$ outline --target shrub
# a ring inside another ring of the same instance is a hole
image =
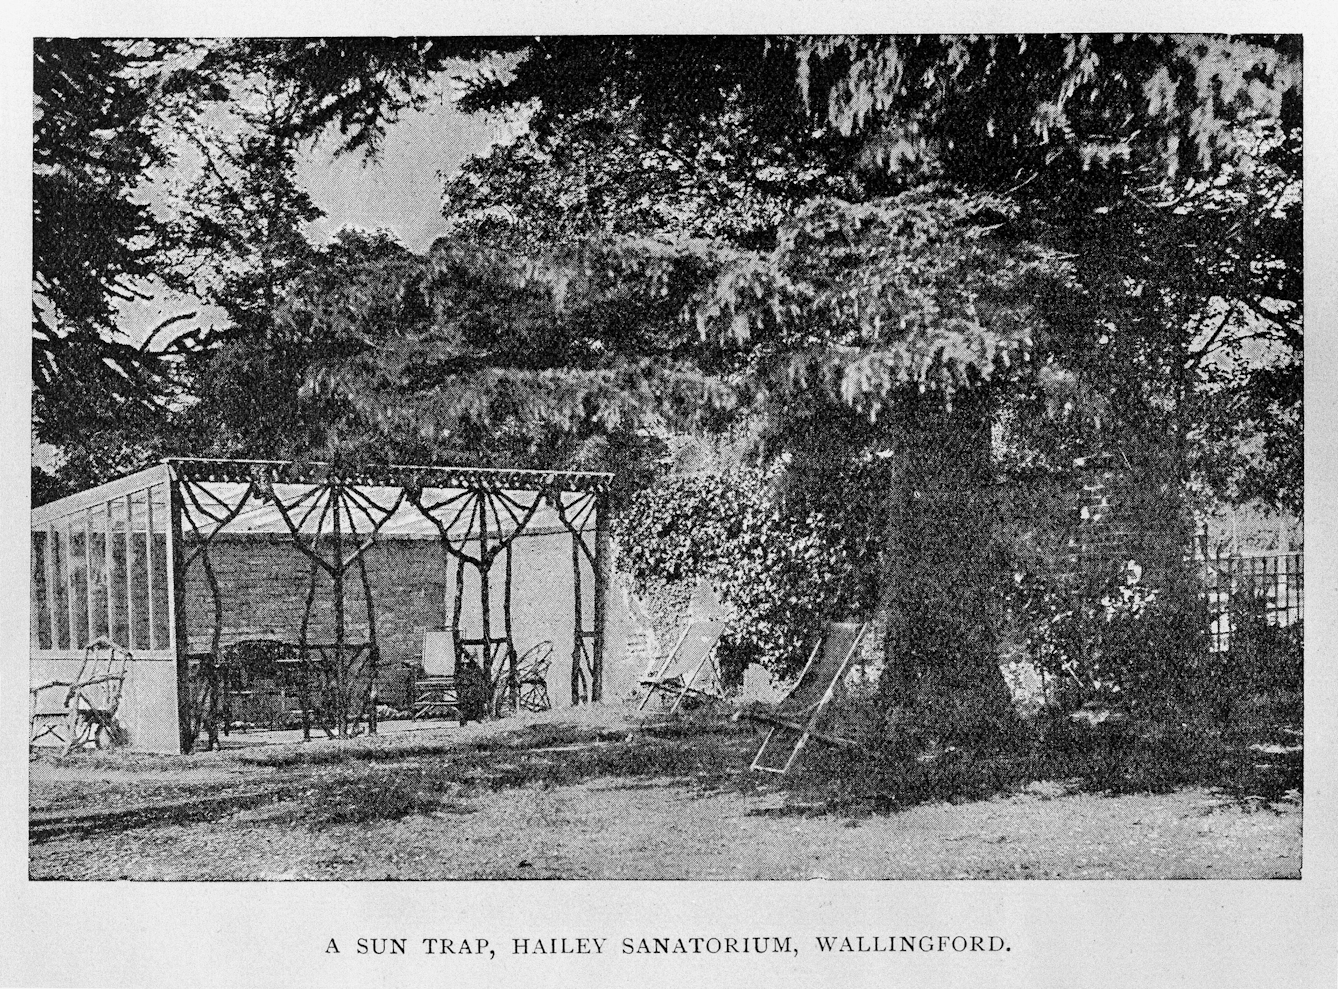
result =
[[[1210,657],[1205,648],[1206,610],[1185,574],[1164,574],[1156,587],[1146,580],[1138,561],[1128,560],[1056,580],[1019,575],[1009,605],[1020,620],[1027,650],[1039,667],[1058,679],[1061,707],[1074,708],[1089,701],[1120,705],[1149,714],[1163,714],[1203,697],[1205,691],[1218,681],[1220,660]]]

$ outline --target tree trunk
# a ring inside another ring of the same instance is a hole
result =
[[[893,425],[896,472],[889,508],[887,549],[882,596],[888,617],[884,700],[894,712],[898,734],[906,741],[988,745],[1013,717],[1009,692],[998,666],[996,652],[997,592],[1000,568],[992,543],[994,517],[990,401],[980,391],[957,395],[950,412],[938,396],[916,394],[901,401]]]

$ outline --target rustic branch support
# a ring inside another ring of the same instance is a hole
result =
[[[409,575],[443,591],[438,622],[451,628],[459,655],[476,649],[494,689],[493,711],[522,707],[518,640],[530,647],[559,637],[566,605],[543,608],[543,634],[536,641],[526,583],[555,562],[553,555],[535,572],[528,551],[517,556],[517,538],[540,537],[544,554],[572,555],[573,672],[578,703],[601,698],[608,557],[605,504],[609,475],[561,471],[521,471],[405,466],[350,470],[327,464],[178,458],[34,510],[33,662],[63,662],[93,634],[124,638],[140,662],[174,661],[158,691],[171,691],[170,701],[154,699],[152,734],[156,751],[190,751],[205,731],[212,747],[233,723],[232,691],[246,691],[233,668],[236,645],[265,641],[292,648],[283,679],[304,709],[306,737],[313,721],[329,734],[343,736],[375,724],[384,635],[391,635],[404,663],[404,611],[384,628],[380,562],[396,558],[373,552],[379,544],[434,535],[443,559]],[[277,546],[296,553],[306,564],[264,564],[269,600],[251,598],[245,547]],[[362,593],[366,628],[348,612],[348,592]],[[465,588],[471,567],[479,576],[478,588]],[[254,717],[237,725],[284,723]],[[163,712],[173,712],[168,739]],[[290,602],[269,613],[274,600]]]

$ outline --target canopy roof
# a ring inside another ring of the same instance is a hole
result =
[[[496,490],[500,488],[525,491],[549,490],[598,492],[606,490],[614,475],[608,473],[556,470],[537,470],[394,464],[347,469],[323,462],[186,458],[171,458],[163,462],[175,470],[179,477],[199,481],[249,481],[258,474],[268,474],[276,482],[317,483],[338,475],[348,486],[433,487],[462,490]]]
[[[518,470],[428,465],[385,465],[348,469],[328,463],[184,458],[170,458],[157,465],[32,510],[33,529],[64,519],[83,519],[87,512],[106,513],[108,530],[124,530],[128,513],[134,528],[162,530],[168,522],[167,485],[173,479],[181,486],[184,533],[244,535],[332,533],[336,514],[342,533],[367,535],[374,529],[384,538],[440,537],[443,531],[451,539],[477,538],[485,527],[490,538],[502,538],[520,528],[533,535],[588,527],[595,497],[607,491],[612,474],[591,472]]]
[[[423,488],[420,503],[431,512],[431,519],[405,496],[402,488],[383,485],[359,485],[344,495],[335,509],[328,489],[314,484],[272,484],[273,500],[261,500],[247,482],[196,481],[182,487],[187,532],[195,525],[205,532],[214,529],[217,519],[232,515],[220,533],[231,537],[276,534],[291,536],[294,529],[303,536],[331,535],[336,511],[342,533],[349,536],[366,535],[375,527],[381,538],[440,538],[443,529],[451,540],[479,538],[483,516],[491,539],[511,535],[525,519],[524,534],[532,537],[566,530],[554,505],[539,492],[511,489]],[[559,499],[578,529],[585,527],[587,513],[581,510],[591,496],[585,492],[552,492],[548,498]]]

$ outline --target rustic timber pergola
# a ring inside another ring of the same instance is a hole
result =
[[[320,672],[317,687],[339,716],[325,730],[343,737],[365,718],[374,732],[378,657],[376,592],[365,561],[370,548],[389,539],[434,539],[454,569],[454,594],[448,624],[458,658],[475,654],[488,677],[507,676],[514,701],[517,653],[512,611],[513,549],[518,538],[536,531],[569,534],[573,606],[571,680],[572,704],[602,699],[608,566],[607,498],[610,474],[398,465],[346,469],[321,463],[178,458],[32,511],[32,662],[72,661],[86,643],[102,636],[133,651],[137,661],[173,663],[179,750],[189,752],[202,729],[217,730],[218,671],[224,662],[224,593],[214,559],[221,536],[256,536],[290,545],[306,561],[306,593],[295,646],[302,669]],[[191,650],[186,583],[202,577],[213,606],[208,648]],[[308,629],[322,582],[327,584],[334,631],[330,641],[313,642]],[[349,585],[360,591],[366,613],[361,636],[351,636],[344,595]],[[477,628],[463,618],[467,571],[478,577]],[[583,614],[583,578],[593,581],[593,614]],[[500,569],[501,615],[495,615],[493,589]],[[140,693],[165,678],[158,665]],[[158,702],[158,721],[170,704]]]

